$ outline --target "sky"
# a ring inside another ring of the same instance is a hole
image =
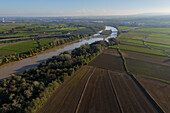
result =
[[[135,14],[152,13],[162,13],[162,14],[166,13],[170,14],[170,0],[0,0],[0,16],[3,17],[10,16],[31,17],[48,17],[69,16],[96,16],[115,15],[131,15]]]

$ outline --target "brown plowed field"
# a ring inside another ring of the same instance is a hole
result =
[[[121,113],[121,111],[119,107],[119,104],[116,99],[117,98],[113,91],[111,81],[110,83],[109,77],[106,70],[97,68],[99,69],[96,69],[89,82],[88,86],[86,90],[83,98],[79,108],[78,113]]]
[[[117,94],[124,112],[127,113],[140,113],[138,112],[145,113],[155,113],[157,112],[150,102],[149,101],[145,96],[144,94],[135,83],[127,74],[121,73],[110,71],[108,71],[109,74],[111,78],[112,82],[112,83],[115,87]]]
[[[103,53],[98,56],[92,61],[88,64],[95,67],[96,67],[105,69],[114,71],[123,72],[124,72],[123,64],[122,60],[120,56],[117,56],[117,53],[114,51],[105,50]]]
[[[84,66],[79,70],[71,77],[60,86],[53,95],[37,113],[140,113],[157,113],[156,109],[152,105],[141,90],[129,76],[129,75],[119,72],[123,72],[123,68],[122,61],[119,56],[115,56],[110,53],[108,55],[106,51],[94,59],[90,64],[92,66]]]
[[[124,52],[123,51],[125,58],[130,58],[131,59],[145,61],[146,62],[158,64],[166,66],[170,66],[170,62],[168,62],[168,58],[163,59],[154,57],[153,55],[153,57],[149,56],[146,56],[138,54],[131,53],[125,52]]]
[[[53,95],[45,104],[37,113],[74,113],[74,111],[78,102],[80,95],[81,97],[81,93],[83,90],[84,86],[86,82],[86,81],[94,69],[95,68],[93,68],[89,66],[85,66],[78,71],[70,78],[61,85],[56,91]]]
[[[154,80],[146,78],[140,77],[138,79],[139,81],[144,87],[152,96],[167,113],[170,112],[170,106],[169,108],[170,104],[170,86],[169,84]]]

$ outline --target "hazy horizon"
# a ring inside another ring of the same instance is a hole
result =
[[[55,0],[31,0],[27,1],[21,0],[4,0],[6,1],[1,1],[0,6],[0,17],[50,17],[71,16],[104,16],[125,15],[149,14],[153,14],[157,13],[162,15],[163,14],[170,14],[170,10],[169,6],[170,2],[169,0],[159,1],[161,0],[142,0],[144,1],[136,0],[128,0],[130,1],[122,0],[117,1],[113,0],[88,0],[84,1],[76,0],[61,0],[63,1]]]

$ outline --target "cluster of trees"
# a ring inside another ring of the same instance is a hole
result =
[[[28,51],[29,52],[23,53],[19,53],[6,56],[5,56],[1,58],[0,59],[0,65],[5,64],[3,63],[8,63],[14,61],[18,61],[23,59],[26,58],[37,55],[38,53],[47,49],[53,48],[53,47],[61,45],[66,43],[69,42],[76,40],[81,39],[87,35],[73,35],[71,36],[67,36],[67,38],[57,40],[53,41],[50,43],[44,46],[39,47],[41,46],[37,47],[39,48],[33,48]]]
[[[49,97],[53,92],[66,78],[70,76],[77,70],[82,66],[87,64],[93,59],[106,47],[110,44],[112,44],[112,43],[104,41],[99,41],[89,45],[87,44],[81,46],[81,47],[74,49],[71,53],[67,51],[64,52],[57,56],[54,56],[46,61],[39,64],[38,66],[31,69],[27,69],[23,74],[14,75],[10,75],[13,77],[4,80],[0,82],[0,111],[3,113],[13,112],[16,113],[28,113],[37,111]]]

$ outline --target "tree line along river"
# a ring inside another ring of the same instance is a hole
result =
[[[47,59],[52,57],[53,56],[58,55],[62,52],[67,51],[71,51],[76,48],[80,47],[82,45],[87,43],[90,44],[96,41],[103,40],[104,40],[104,37],[100,37],[100,33],[103,31],[100,31],[96,34],[94,34],[94,37],[90,37],[89,39],[82,39],[77,42],[72,43],[68,44],[66,44],[53,48],[49,50],[47,50],[36,56],[30,57],[32,58],[23,59],[23,60],[10,63],[2,65],[1,67],[0,65],[0,80],[10,77],[11,74],[18,74],[24,72],[24,70],[28,69],[29,68],[35,67],[36,66],[40,63],[47,60]],[[109,26],[105,26],[105,30],[110,30],[113,32],[106,38],[105,38],[106,40],[110,38],[116,38],[117,36],[117,34],[118,30],[114,27]],[[95,38],[96,37],[98,38]]]

